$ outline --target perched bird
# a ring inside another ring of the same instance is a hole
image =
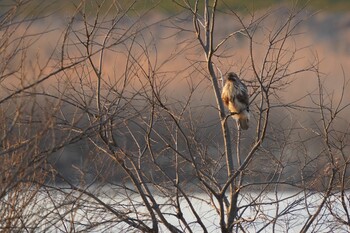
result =
[[[234,72],[229,72],[226,77],[226,81],[222,91],[222,95],[221,96],[224,103],[231,113],[232,117],[237,121],[240,128],[244,130],[247,130],[249,126],[249,120],[250,116],[249,111],[249,99],[248,90],[246,86],[238,77]]]

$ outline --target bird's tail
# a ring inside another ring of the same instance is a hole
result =
[[[249,112],[245,111],[239,115],[239,117],[238,122],[241,129],[246,130],[249,128]]]

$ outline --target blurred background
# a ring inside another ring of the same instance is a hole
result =
[[[166,89],[169,103],[183,101],[190,91],[189,82],[199,90],[195,92],[192,98],[193,111],[200,123],[208,126],[203,128],[202,134],[217,135],[217,113],[213,108],[215,101],[212,91],[208,86],[206,73],[201,73],[200,66],[196,67],[194,60],[200,61],[204,59],[192,32],[193,28],[191,15],[186,12],[181,5],[168,0],[158,1],[153,0],[117,1],[112,4],[108,1],[77,0],[49,1],[31,0],[18,7],[14,1],[4,0],[0,2],[1,21],[5,23],[6,17],[5,12],[16,10],[16,16],[12,22],[13,26],[20,21],[17,28],[10,36],[6,30],[2,30],[2,38],[8,36],[26,48],[26,53],[9,60],[6,56],[2,56],[2,64],[6,64],[6,70],[12,71],[17,70],[21,62],[25,60],[25,81],[14,78],[3,80],[2,85],[6,86],[3,93],[10,94],[19,83],[30,82],[46,72],[51,72],[50,68],[60,61],[62,55],[60,49],[68,24],[71,31],[76,30],[71,43],[78,43],[83,23],[81,18],[85,17],[93,19],[98,17],[107,19],[105,25],[109,26],[108,16],[127,11],[118,24],[121,29],[132,28],[137,18],[142,19],[137,23],[145,28],[142,32],[142,40],[150,48],[148,52],[153,62],[161,64],[156,72],[163,73],[167,83]],[[275,27],[280,20],[287,16],[290,8],[295,8],[301,11],[296,20],[301,20],[292,39],[287,41],[287,48],[298,52],[289,70],[300,69],[316,62],[324,83],[335,100],[343,98],[350,103],[350,92],[341,93],[344,84],[349,81],[350,61],[350,1],[342,0],[286,1],[270,0],[219,0],[215,31],[215,37],[218,41],[234,30],[239,30],[239,24],[227,13],[232,10],[240,14],[243,20],[248,20],[252,16],[257,18],[267,12],[272,12],[261,27]],[[219,76],[231,71],[237,72],[248,84],[253,76],[251,69],[246,64],[249,54],[249,40],[238,33],[221,51],[221,56],[216,60],[217,72]],[[59,156],[53,156],[53,162],[58,170],[69,177],[78,173],[77,167],[89,166],[87,157],[93,156],[86,139],[66,146],[55,153]],[[301,98],[317,91],[319,81],[312,75],[304,72],[293,76],[293,82],[283,92],[280,97],[283,103],[295,103],[306,108],[313,100],[309,98]],[[124,56],[118,56],[123,53],[121,47],[105,53],[103,76],[111,79],[122,76],[126,62]],[[272,117],[280,122],[284,119],[289,125],[292,120],[288,121],[291,113],[275,110]],[[301,125],[308,125],[317,121],[307,113],[297,116]],[[265,47],[257,43],[254,52],[256,61],[262,60]],[[48,79],[39,89],[56,89],[57,79]],[[120,138],[121,144],[126,148],[133,148],[128,135]],[[104,29],[101,23],[100,33],[95,38],[97,44],[104,35]],[[74,59],[79,57],[80,47],[72,48]],[[83,2],[84,15],[75,13]],[[265,44],[263,33],[258,32],[256,38],[261,37],[261,44]],[[71,80],[78,80],[78,75],[73,73],[70,77]],[[342,118],[348,119],[350,113],[346,110]],[[221,143],[212,135],[211,142]],[[348,124],[340,121],[339,128]],[[101,159],[100,164],[106,163],[105,159]],[[25,34],[25,40],[18,39]],[[74,14],[74,23],[70,23]],[[113,177],[121,174],[112,174]],[[141,102],[135,104],[142,106]],[[189,67],[195,68],[189,71]]]

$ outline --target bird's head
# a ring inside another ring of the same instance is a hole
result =
[[[237,74],[233,72],[231,72],[226,75],[227,80],[232,82],[236,82],[238,78]]]

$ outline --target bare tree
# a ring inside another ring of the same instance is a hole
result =
[[[71,16],[57,29],[47,28],[34,34],[39,17],[29,19],[26,10],[36,1],[20,1],[8,8],[1,18],[0,28],[2,36],[0,41],[2,94],[0,99],[1,145],[0,229],[4,231],[103,231],[160,232],[276,232],[349,230],[349,211],[347,190],[348,164],[348,105],[345,99],[348,82],[344,73],[343,90],[337,95],[325,86],[318,59],[306,65],[298,63],[304,47],[297,45],[296,39],[300,34],[299,27],[307,17],[303,7],[285,7],[258,12],[239,13],[223,1],[213,0],[197,1],[177,0],[170,4],[181,9],[181,13],[174,16],[155,16],[151,14],[158,4],[146,8],[136,1],[126,3],[102,1],[91,2],[82,1],[72,7]],[[236,71],[248,86],[250,93],[251,128],[244,133],[239,130],[224,107],[220,96],[224,73]],[[286,91],[301,74],[307,74],[317,79],[318,89],[291,100],[284,97]],[[33,48],[44,38],[49,38],[53,30],[54,36],[53,49],[44,56],[38,52],[33,56]],[[300,113],[307,114],[309,120],[301,120]],[[225,30],[220,30],[221,22],[226,22]],[[244,50],[244,55],[237,55],[236,50]]]

